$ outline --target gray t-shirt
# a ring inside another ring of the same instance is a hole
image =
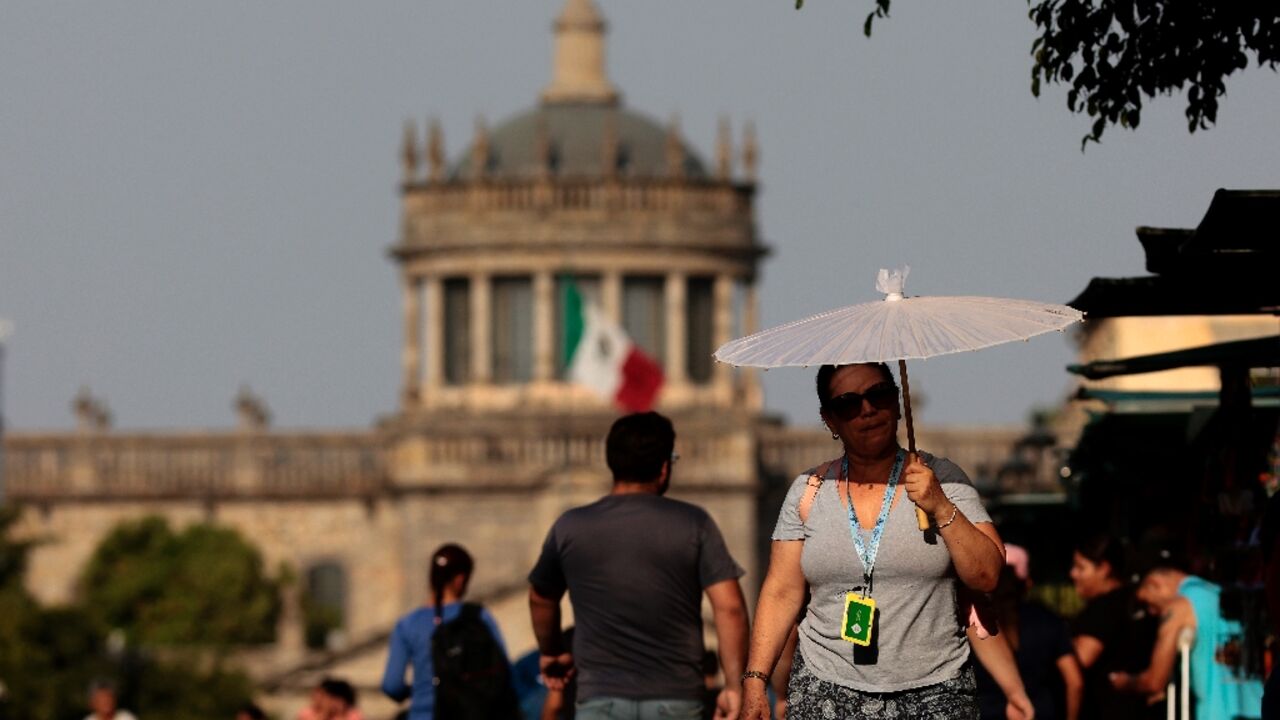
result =
[[[840,463],[833,463],[814,499],[806,523],[801,523],[797,509],[812,471],[796,478],[783,503],[772,540],[803,540],[802,569],[811,591],[811,599],[799,630],[799,648],[809,669],[822,680],[867,692],[894,692],[943,682],[959,674],[970,653],[964,632],[967,619],[958,616],[956,593],[958,581],[944,540],[931,533],[936,542],[930,545],[916,524],[915,509],[900,484],[880,542],[869,594],[876,602],[877,610],[873,645],[863,648],[841,638],[846,592],[863,590],[863,569],[853,542],[846,509],[836,491]],[[948,497],[972,523],[991,522],[965,472],[949,460],[921,452],[921,456],[934,471]]]
[[[594,503],[567,511],[552,526],[528,581],[543,596],[556,597],[568,589],[576,622],[573,645],[580,701],[600,697],[640,699],[701,699],[703,691],[701,598],[704,588],[745,574],[730,555],[718,527],[704,509],[691,504],[659,496],[638,494],[607,496]]]

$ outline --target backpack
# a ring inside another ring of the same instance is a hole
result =
[[[434,715],[437,720],[506,720],[519,718],[518,704],[511,681],[509,664],[505,652],[481,617],[481,606],[464,602],[458,617],[437,626],[432,637],[432,655],[434,671],[435,708]]]

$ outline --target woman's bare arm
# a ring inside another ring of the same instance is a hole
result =
[[[769,567],[758,598],[747,665],[748,671],[755,671],[770,675],[776,665],[803,603],[806,585],[800,562],[804,541],[772,541]],[[767,682],[750,678],[743,684],[744,700],[744,717],[753,720],[757,718],[766,720],[771,716],[766,692]]]
[[[1090,668],[1097,660],[1100,656],[1104,648],[1102,641],[1095,637],[1090,635],[1078,635],[1072,638],[1072,642],[1075,653],[1081,667],[1085,669]]]
[[[931,468],[917,456],[911,456],[903,472],[903,484],[909,498],[933,520],[950,554],[959,579],[967,586],[981,592],[990,592],[995,589],[1004,560],[1003,545],[992,523],[984,522],[976,525],[967,518],[945,494],[937,477]]]
[[[1082,702],[1084,681],[1080,666],[1073,654],[1064,654],[1057,659],[1056,664],[1063,679],[1066,710],[1065,720],[1078,720]]]

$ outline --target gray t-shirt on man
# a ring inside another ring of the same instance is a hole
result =
[[[701,599],[704,588],[745,574],[730,555],[718,527],[705,510],[692,504],[654,495],[609,495],[594,503],[565,512],[548,532],[539,558],[529,577],[530,584],[543,596],[555,597],[568,590],[576,622],[572,649],[577,670],[579,701],[602,697],[641,699],[701,699],[704,686],[701,664],[703,653]]]
[[[958,581],[944,541],[933,533],[935,543],[929,544],[917,525],[914,506],[900,484],[880,542],[869,594],[876,603],[877,615],[872,646],[864,649],[840,637],[847,592],[863,592],[863,568],[852,539],[847,511],[836,490],[840,466],[837,461],[828,471],[803,524],[797,510],[811,472],[797,477],[783,502],[772,540],[803,540],[802,569],[811,591],[811,599],[799,629],[799,649],[809,670],[821,680],[867,692],[895,692],[939,683],[957,676],[970,656],[965,633],[967,618],[958,617],[956,594]],[[921,456],[933,470],[949,498],[972,523],[991,522],[966,474],[951,461],[921,452]]]

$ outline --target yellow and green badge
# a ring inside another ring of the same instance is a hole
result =
[[[846,605],[842,622],[841,635],[843,639],[856,645],[867,646],[871,645],[872,631],[876,607],[874,599],[860,596],[857,592],[849,592],[846,596]]]

